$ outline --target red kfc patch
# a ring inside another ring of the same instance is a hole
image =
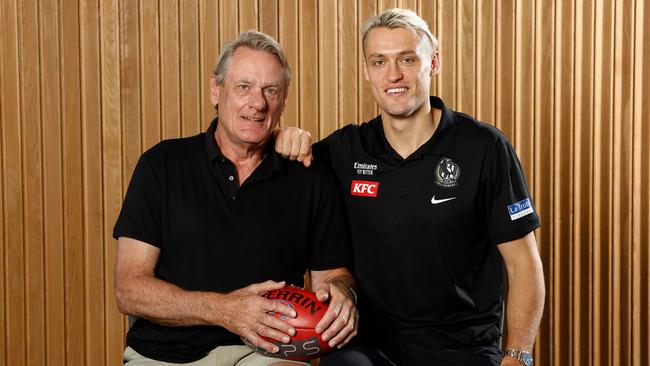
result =
[[[353,180],[351,184],[351,195],[357,196],[372,197],[377,197],[379,182]]]

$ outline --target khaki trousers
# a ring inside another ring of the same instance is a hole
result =
[[[278,359],[264,356],[254,351],[247,346],[239,345],[221,346],[214,349],[205,357],[199,360],[188,363],[172,363],[153,360],[141,355],[130,347],[127,347],[124,353],[125,366],[149,366],[168,365],[205,366],[275,366],[288,365],[292,366],[303,365],[309,365],[308,363]]]

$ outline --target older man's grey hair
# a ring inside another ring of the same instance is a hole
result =
[[[214,72],[217,85],[223,85],[233,55],[239,47],[247,47],[251,49],[270,53],[276,55],[281,64],[285,83],[285,95],[290,85],[291,79],[291,74],[289,65],[285,54],[278,42],[270,36],[261,32],[253,30],[249,30],[239,35],[235,40],[226,43],[222,50]]]

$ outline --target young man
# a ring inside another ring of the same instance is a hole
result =
[[[382,114],[367,123],[346,126],[313,146],[315,162],[324,162],[333,168],[343,191],[351,229],[355,260],[353,270],[360,287],[359,306],[361,317],[357,347],[349,347],[328,357],[321,365],[358,365],[381,364],[412,365],[532,365],[531,352],[543,308],[544,288],[542,268],[533,232],[539,225],[517,156],[504,135],[496,129],[450,109],[438,97],[429,97],[431,77],[441,70],[438,46],[425,21],[409,10],[390,9],[368,20],[363,29],[364,72]],[[297,129],[286,129],[279,133],[275,148],[286,156],[310,163],[309,135]],[[502,355],[501,334],[504,309],[504,264],[510,282],[506,304],[507,334]]]
[[[138,317],[127,336],[126,363],[132,365],[190,363],[194,365],[279,365],[290,363],[263,356],[241,342],[240,337],[268,352],[277,352],[279,346],[264,340],[262,335],[286,344],[296,330],[268,313],[275,312],[295,317],[295,311],[281,303],[263,298],[259,294],[291,284],[301,285],[304,272],[310,270],[312,286],[321,301],[330,300],[329,310],[316,328],[332,346],[344,346],[355,334],[358,317],[353,298],[354,281],[346,267],[352,260],[346,223],[341,215],[342,207],[333,176],[327,168],[307,169],[298,163],[286,161],[272,151],[271,131],[276,127],[284,107],[290,82],[290,71],[284,54],[277,42],[263,33],[250,31],[241,35],[223,50],[211,83],[211,99],[219,113],[206,132],[193,137],[164,141],[143,154],[135,170],[113,234],[118,240],[116,271],[116,296],[121,312]]]

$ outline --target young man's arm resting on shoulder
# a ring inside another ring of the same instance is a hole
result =
[[[296,160],[303,163],[307,168],[311,165],[313,158],[311,147],[312,140],[309,132],[296,127],[283,127],[277,129],[273,132],[275,139],[275,151],[284,157],[292,161]]]

